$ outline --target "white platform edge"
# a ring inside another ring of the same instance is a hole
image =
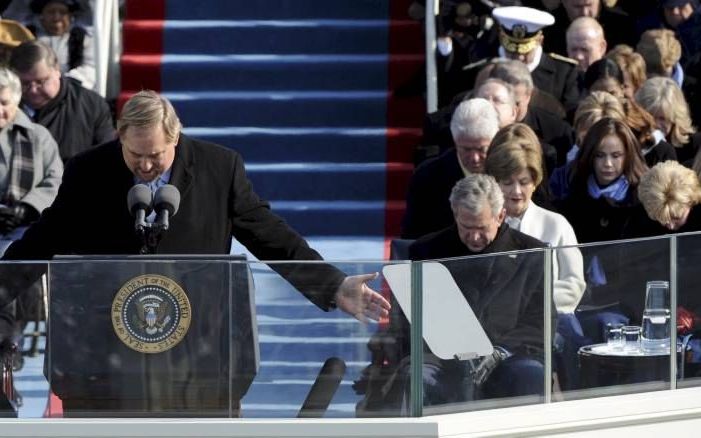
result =
[[[701,387],[670,391],[663,391],[502,409],[416,418],[369,419],[265,420],[176,419],[168,420],[142,419],[44,419],[0,420],[0,435],[7,437],[181,437],[187,436],[210,437],[414,437],[492,437],[500,436],[551,437],[567,436],[604,438],[630,436],[640,437],[669,435],[677,432],[686,436],[696,436],[701,427]]]

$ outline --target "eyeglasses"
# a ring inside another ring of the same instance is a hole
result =
[[[51,77],[50,76],[45,78],[37,80],[22,82],[21,81],[21,86],[22,92],[26,92],[31,91],[36,85],[36,88],[44,88],[51,79]]]

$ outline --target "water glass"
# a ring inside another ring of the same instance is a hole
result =
[[[635,352],[640,351],[640,342],[641,328],[638,326],[622,326],[622,335],[625,343],[624,346],[624,350],[628,352]]]
[[[644,351],[657,351],[669,349],[670,343],[670,311],[667,309],[647,309],[643,312],[641,336],[641,346]]]
[[[622,329],[624,325],[620,323],[608,323],[606,327],[606,337],[607,345],[610,350],[623,350],[625,342],[624,339]]]
[[[669,285],[669,281],[648,281],[646,285],[646,293],[645,308],[646,310],[655,309],[670,309]]]

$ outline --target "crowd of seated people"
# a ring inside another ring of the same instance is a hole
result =
[[[496,212],[489,218],[553,247],[653,236],[682,231],[701,231],[698,215],[701,157],[698,134],[701,74],[701,7],[697,0],[625,0],[497,1],[491,11],[478,1],[456,0],[442,2],[436,54],[439,70],[439,110],[427,115],[415,173],[409,184],[402,233],[403,239],[418,239],[409,255],[418,261],[428,256],[416,250],[429,244],[433,259],[494,252],[489,240],[479,248],[465,238],[478,232],[473,220],[449,201],[449,186],[457,190],[478,173],[494,177],[503,194],[503,222]],[[653,270],[645,271],[656,251],[649,245],[632,259],[622,250],[558,251],[554,261],[554,306],[560,318],[575,315],[581,305],[604,306],[607,311],[581,316],[585,331],[592,325],[597,332],[607,321],[640,323],[640,300],[629,300],[636,290],[644,297],[645,280],[659,280],[670,264],[664,256]],[[480,134],[479,147],[470,149],[479,166],[467,167],[464,162],[457,133],[474,131],[497,125],[500,131]],[[428,403],[436,403],[435,396],[451,385],[438,381],[435,362],[423,370]],[[486,109],[472,119],[463,117],[464,109],[484,99],[496,109],[496,120],[486,123]],[[464,286],[458,282],[469,304],[480,308],[483,298],[501,293],[486,286],[475,296],[474,285]],[[499,371],[499,361],[511,357],[514,344],[490,358],[493,369]],[[691,315],[701,311],[701,303],[690,302],[683,309]],[[501,395],[524,395],[523,387],[515,385]],[[436,243],[451,236],[443,251],[435,250]],[[475,277],[485,275],[476,261],[472,272]],[[572,342],[572,332],[582,337],[581,327],[568,331]],[[589,341],[601,341],[601,332],[591,336]],[[457,400],[454,394],[445,396],[444,402]],[[445,172],[445,162],[452,162],[451,172]],[[568,324],[580,325],[575,316]],[[414,13],[422,2],[414,2]]]
[[[60,184],[64,165],[74,155],[113,139],[115,135],[112,113],[105,99],[92,90],[95,84],[94,56],[91,33],[83,26],[85,20],[78,15],[89,8],[89,2],[80,0],[25,0],[0,3],[0,143],[0,254],[4,252],[11,242],[21,237],[25,229],[53,202]],[[38,282],[18,300],[0,313],[0,341],[10,339],[21,346],[23,329],[28,319],[33,319],[41,300],[41,290]],[[22,356],[15,354],[15,369],[21,367]],[[7,323],[12,319],[16,320],[14,324]]]

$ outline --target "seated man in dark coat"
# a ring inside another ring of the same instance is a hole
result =
[[[13,49],[10,61],[10,67],[19,77],[22,84],[22,108],[32,121],[47,128],[58,144],[61,157],[64,162],[75,155],[94,146],[114,139],[115,134],[110,110],[104,98],[92,91],[85,88],[76,80],[62,75],[58,59],[54,51],[44,43],[37,41],[28,41]]]
[[[547,52],[554,52],[561,55],[566,55],[567,51],[565,34],[567,29],[575,19],[585,16],[595,18],[601,25],[606,33],[606,38],[609,48],[620,44],[624,44],[634,47],[639,37],[634,20],[624,11],[616,7],[607,7],[602,0],[562,0],[561,5],[551,12],[555,18],[555,23],[544,30],[545,37],[544,48]],[[636,0],[636,3],[642,3],[644,0]]]
[[[469,400],[475,388],[478,396],[485,398],[543,394],[544,295],[543,288],[543,256],[541,252],[469,258],[464,256],[479,255],[544,247],[544,243],[508,227],[504,222],[505,215],[503,194],[493,177],[483,174],[472,174],[460,180],[454,187],[450,196],[450,202],[454,216],[454,223],[447,228],[423,237],[409,247],[410,260],[460,258],[441,261],[448,269],[495,347],[494,353],[474,363],[455,360],[440,360],[424,347],[424,405],[437,404]],[[387,334],[394,340],[396,358],[388,358],[388,363],[392,364],[409,355],[409,324],[397,306],[393,306],[392,320]],[[456,333],[456,336],[469,336],[469,333]],[[431,324],[431,320],[425,320],[424,326]]]
[[[450,128],[456,147],[448,149],[442,154],[421,164],[414,172],[408,187],[406,211],[402,221],[402,238],[414,239],[443,228],[451,224],[453,220],[448,199],[451,190],[457,181],[469,173],[483,173],[486,154],[491,141],[499,128],[498,114],[492,105],[487,100],[476,98],[462,102],[456,109],[451,119]]]
[[[516,121],[527,124],[536,134],[541,141],[545,160],[549,167],[553,164],[562,165],[566,162],[566,155],[574,142],[574,133],[572,127],[565,121],[546,110],[536,100],[540,96],[548,96],[535,87],[530,73],[525,65],[519,61],[511,60],[501,60],[493,66],[484,67],[491,69],[486,77],[499,79],[513,86],[516,102]],[[464,97],[461,95],[456,102],[433,113],[428,114],[425,118],[424,125],[423,142],[427,149],[433,145],[438,145],[437,150],[444,151],[454,145],[451,133],[449,128],[451,117],[456,107]]]

